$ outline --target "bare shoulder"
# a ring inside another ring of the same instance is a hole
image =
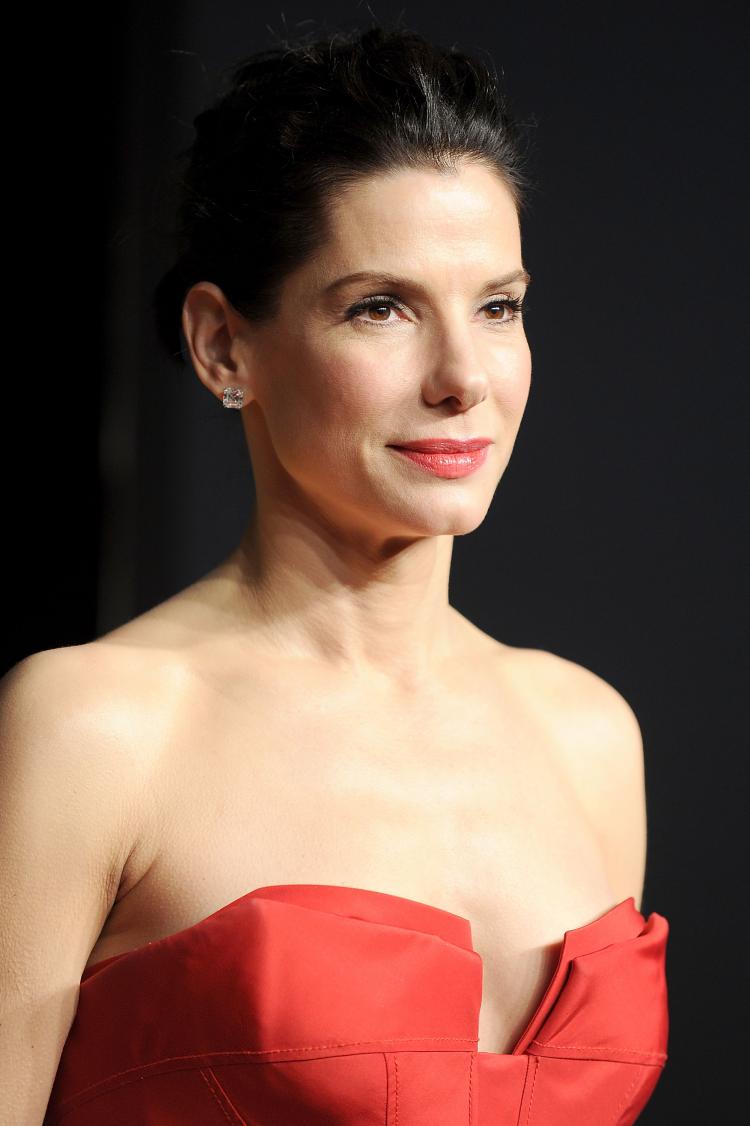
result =
[[[1,679],[3,707],[19,714],[17,719],[47,724],[63,735],[72,725],[81,736],[89,732],[98,757],[110,767],[119,762],[125,766],[145,761],[154,739],[141,741],[138,736],[147,730],[158,739],[159,732],[153,728],[158,715],[166,713],[165,689],[185,683],[186,673],[163,653],[150,653],[145,647],[116,645],[102,639],[86,643],[36,652],[19,662]],[[82,754],[85,743],[80,741]]]
[[[589,732],[595,734],[604,725],[609,732],[613,727],[624,730],[624,735],[639,735],[638,722],[631,706],[621,693],[604,678],[586,667],[560,655],[546,650],[506,646],[505,666],[520,686],[537,696],[540,707],[547,710],[558,729],[563,725],[562,734],[566,723],[572,724],[576,737]]]
[[[142,650],[97,641],[36,652],[19,662],[0,680],[0,715],[2,723],[4,768],[13,776],[24,778],[40,807],[55,807],[55,793],[75,796],[78,835],[88,829],[101,848],[99,857],[92,857],[92,878],[104,879],[109,910],[120,887],[122,874],[138,840],[141,825],[147,815],[152,789],[150,785],[168,724],[168,680],[156,659]]]
[[[588,668],[550,651],[528,648],[511,648],[505,659],[505,667],[520,692],[524,692],[550,737],[550,745],[602,845],[613,890],[620,900],[633,895],[639,909],[645,880],[647,837],[644,749],[640,724],[629,702],[611,683]]]

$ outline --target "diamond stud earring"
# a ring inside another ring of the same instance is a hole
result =
[[[223,406],[228,408],[241,409],[243,405],[244,395],[244,388],[227,386],[223,390]]]

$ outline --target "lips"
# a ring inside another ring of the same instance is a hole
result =
[[[401,446],[389,446],[404,460],[435,476],[443,478],[460,478],[472,473],[486,462],[490,441],[486,439],[478,439],[462,441],[439,439],[420,440],[418,449],[412,444]]]
[[[442,439],[425,439],[410,441],[406,443],[394,443],[388,444],[396,448],[428,453],[466,453],[482,449],[491,443],[491,439],[484,437],[473,439],[462,440]]]

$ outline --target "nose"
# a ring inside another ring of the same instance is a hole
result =
[[[425,375],[423,393],[427,402],[438,404],[447,398],[453,398],[462,409],[467,410],[487,397],[489,381],[487,372],[479,357],[471,332],[461,327],[449,326],[436,338],[435,357]]]

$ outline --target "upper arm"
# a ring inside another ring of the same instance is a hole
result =
[[[584,667],[557,655],[538,650],[528,650],[528,660],[534,663],[532,671],[538,688],[542,687],[551,732],[579,801],[598,838],[612,890],[619,902],[632,895],[640,911],[645,880],[647,847],[647,819],[643,741],[639,723],[631,706],[611,684]]]
[[[11,1122],[24,1126],[42,1121],[63,1046],[75,1013],[81,974],[117,893],[119,876],[130,846],[130,772],[110,737],[100,675],[88,646],[41,651],[16,664],[0,681],[0,1016],[3,1104]]]

